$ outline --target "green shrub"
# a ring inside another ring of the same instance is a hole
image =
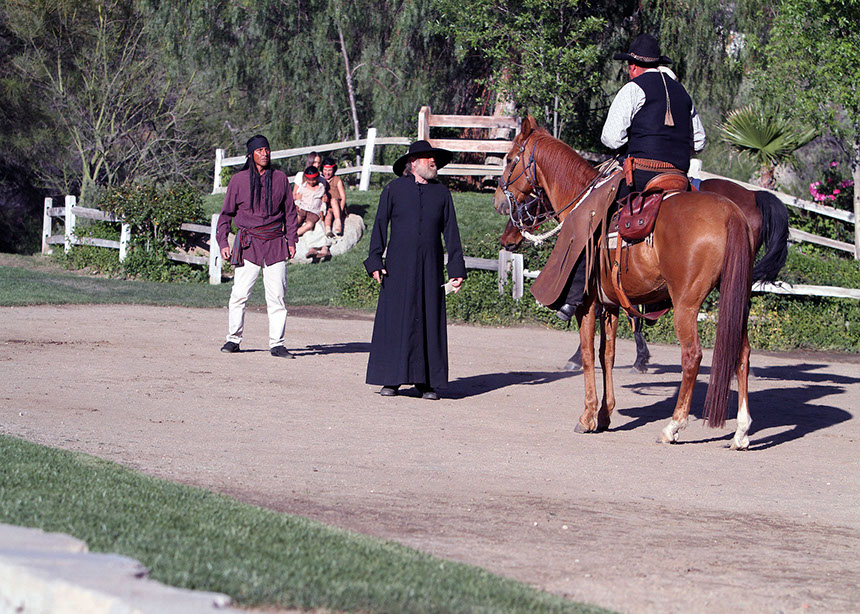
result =
[[[96,273],[161,282],[186,281],[200,282],[208,279],[208,272],[204,268],[168,260],[167,253],[175,249],[187,247],[190,243],[190,234],[181,230],[181,224],[203,219],[202,199],[198,192],[186,186],[171,186],[160,188],[152,186],[132,185],[99,192],[98,205],[100,209],[121,217],[131,226],[131,238],[126,259],[120,264],[117,249],[76,245],[66,254],[61,252],[56,258],[67,269],[84,269]],[[118,223],[99,222],[89,224],[85,222],[78,225],[76,232],[79,237],[91,237],[119,241],[120,227]]]
[[[123,218],[132,228],[132,235],[136,238],[144,238],[149,249],[158,246],[170,247],[183,247],[187,242],[187,235],[179,228],[184,222],[203,221],[202,198],[198,191],[188,186],[170,186],[163,188],[140,185],[129,185],[105,192],[99,202],[99,208]]]
[[[122,275],[122,265],[119,261],[119,250],[110,248],[84,245],[74,245],[67,254],[61,247],[55,250],[55,260],[63,267],[70,270],[85,270],[91,273],[106,275],[113,277]],[[78,238],[95,238],[119,241],[120,230],[118,224],[105,222],[93,222],[83,219],[78,222],[75,231]]]
[[[357,309],[370,310],[375,309],[378,300],[379,292],[379,283],[367,274],[363,265],[351,267],[348,273],[340,295],[336,302],[337,305],[350,308]]]
[[[752,348],[762,350],[815,349],[837,351],[860,352],[860,303],[849,299],[843,299],[762,294],[753,296],[750,309],[749,334]],[[528,292],[532,280],[526,279],[524,297],[518,301],[512,299],[510,284],[499,294],[497,273],[493,271],[469,270],[467,281],[460,292],[447,296],[447,313],[450,320],[487,325],[535,324],[558,329],[576,329],[576,323],[566,324],[557,319],[554,313],[538,304]],[[817,253],[805,253],[805,244],[802,250],[793,246],[789,251],[789,259],[779,278],[792,283],[860,288],[860,268],[856,262],[825,257]],[[362,266],[350,271],[339,301],[342,306],[363,309],[375,309],[379,289],[378,284],[368,277]],[[701,311],[707,317],[698,323],[700,341],[704,347],[713,347],[716,335],[720,291],[715,290],[705,299]],[[644,327],[644,335],[648,342],[677,344],[672,310],[655,322]],[[497,238],[487,235],[465,245],[464,250],[470,256],[495,259],[498,255]],[[540,270],[551,252],[551,245],[536,246],[524,244],[520,251],[524,254],[525,269]],[[623,338],[633,337],[628,318],[621,316],[618,335]]]
[[[849,255],[847,259],[838,257],[834,250],[820,247],[810,244],[805,243],[793,246],[789,249],[787,261],[779,276],[780,280],[795,284],[821,285],[851,288],[860,288],[860,264]]]

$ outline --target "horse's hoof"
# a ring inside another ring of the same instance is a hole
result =
[[[630,371],[633,374],[644,374],[648,372],[647,366],[641,366],[633,365],[633,366]]]
[[[664,444],[675,444],[678,442],[679,436],[678,432],[670,430],[668,434],[665,428],[660,434],[657,439],[657,443]]]
[[[595,431],[595,432],[599,433],[608,431],[609,429],[609,425],[608,423],[604,425],[598,424],[598,425]]]
[[[739,443],[733,439],[730,445],[730,450],[742,451],[746,451],[749,447],[749,443],[748,439]]]
[[[589,433],[594,431],[594,429],[588,429],[581,424],[582,423],[577,423],[577,424],[574,430],[575,433],[582,434]]]

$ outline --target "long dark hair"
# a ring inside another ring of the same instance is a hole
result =
[[[256,135],[247,141],[248,156],[242,170],[249,170],[251,201],[251,210],[261,212],[268,216],[273,215],[272,192],[272,182],[273,170],[270,163],[264,170],[262,180],[253,161],[253,151],[257,149],[257,145],[268,147],[268,143],[263,135]]]

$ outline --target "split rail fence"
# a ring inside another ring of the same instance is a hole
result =
[[[63,245],[66,253],[70,251],[73,245],[88,245],[119,250],[119,261],[124,261],[127,256],[131,235],[131,227],[115,215],[98,210],[77,206],[75,195],[66,195],[63,207],[53,207],[53,198],[45,198],[43,215],[42,254],[52,253],[51,245]],[[190,264],[208,266],[210,284],[221,284],[222,260],[219,250],[210,248],[217,245],[215,235],[219,214],[212,214],[210,226],[194,223],[182,223],[181,229],[188,232],[201,234],[208,237],[209,252],[207,256],[196,256],[175,252],[166,255],[169,259]],[[118,241],[77,235],[76,230],[78,217],[94,220],[121,224],[120,240]],[[64,230],[62,234],[53,234],[53,220],[56,216],[64,222]]]
[[[454,176],[478,175],[483,176],[499,176],[503,169],[502,158],[509,151],[513,137],[519,132],[521,119],[512,117],[452,115],[434,115],[426,105],[418,113],[418,140],[428,140],[433,146],[460,153],[500,154],[498,163],[464,164],[452,163],[439,171],[439,175]],[[407,137],[378,137],[376,128],[369,128],[367,138],[313,146],[271,151],[271,160],[305,156],[315,151],[319,153],[359,148],[363,148],[362,165],[344,167],[337,171],[337,175],[359,174],[359,191],[368,191],[372,173],[393,173],[392,166],[374,164],[376,149],[381,146],[394,145],[407,147],[412,143]],[[226,186],[222,186],[221,176],[223,167],[245,165],[246,155],[226,157],[224,149],[216,149],[213,184],[213,194],[226,192]],[[489,131],[488,139],[435,139],[430,137],[430,128],[482,129]],[[507,134],[501,138],[493,135]]]

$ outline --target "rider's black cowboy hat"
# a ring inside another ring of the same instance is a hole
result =
[[[424,140],[420,140],[411,144],[407,153],[394,162],[393,167],[393,171],[398,177],[402,175],[405,169],[406,164],[411,156],[428,157],[433,157],[436,163],[436,167],[440,169],[448,164],[453,159],[453,152],[443,149],[432,147],[428,141]]]
[[[650,66],[667,65],[672,64],[672,60],[667,57],[661,55],[659,45],[656,39],[651,34],[642,34],[637,37],[630,46],[629,52],[625,53],[619,52],[614,55],[614,60],[624,60],[645,66]]]

